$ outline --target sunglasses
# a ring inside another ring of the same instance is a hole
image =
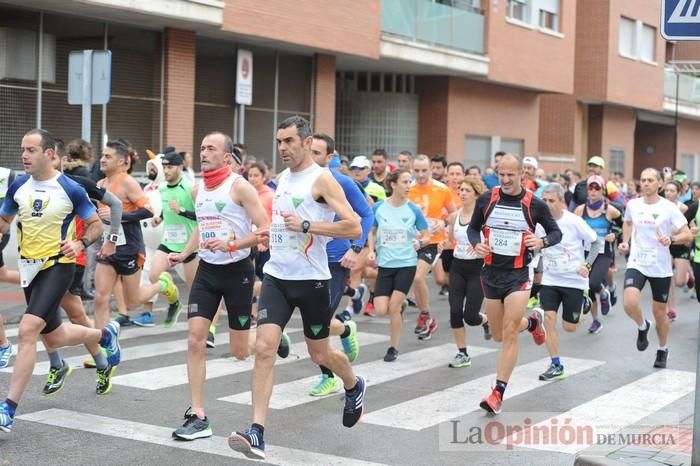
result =
[[[588,190],[599,191],[602,189],[599,185],[595,184],[592,184],[588,186]]]

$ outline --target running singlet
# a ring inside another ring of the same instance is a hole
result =
[[[325,173],[331,174],[328,169],[314,164],[300,172],[295,172],[285,169],[279,177],[279,183],[273,201],[272,220],[270,226],[270,259],[263,268],[263,272],[281,280],[327,280],[331,278],[327,260],[326,245],[331,238],[309,233],[299,233],[290,231],[285,228],[283,213],[291,213],[310,222],[332,222],[336,213],[325,204],[315,200],[312,193],[313,187],[318,177]]]
[[[597,240],[597,233],[587,225],[584,219],[564,209],[562,217],[557,222],[562,234],[561,242],[551,247],[542,250],[543,270],[542,285],[566,287],[584,290],[589,287],[589,279],[577,273],[577,268],[584,264],[584,243],[589,245]]]
[[[449,211],[450,206],[454,205],[450,189],[444,184],[438,181],[431,179],[429,183],[425,185],[421,185],[414,183],[411,187],[407,198],[413,203],[419,207],[421,211],[428,221],[431,235],[429,240],[430,244],[436,244],[445,240],[445,220]]]
[[[417,239],[417,232],[429,228],[426,220],[418,207],[409,201],[398,207],[392,206],[387,200],[374,205],[374,225],[377,229],[376,249],[377,253],[377,266],[384,268],[396,268],[416,266],[417,262],[417,253],[413,245],[413,239]]]
[[[606,218],[607,206],[598,217],[591,217],[588,213],[588,208],[584,206],[582,217],[586,224],[596,232],[598,240],[602,241],[605,246],[603,251],[600,253],[608,257],[612,257],[613,253],[612,247],[612,243],[605,241],[605,237],[611,232],[612,222]],[[586,250],[591,249],[588,246]]]
[[[484,239],[489,245],[492,252],[484,258],[485,266],[509,269],[516,269],[527,267],[532,259],[534,253],[524,245],[524,235],[526,231],[534,232],[536,224],[540,224],[546,230],[549,247],[561,241],[561,232],[545,203],[533,195],[531,191],[523,189],[518,196],[511,196],[501,192],[500,187],[496,187],[480,196],[477,201],[469,228],[470,242],[475,245],[478,241],[475,232],[480,232],[483,228]]]
[[[454,258],[465,260],[475,260],[480,258],[476,253],[473,247],[469,241],[467,232],[468,224],[461,224],[460,220],[461,208],[456,214],[453,233],[455,241],[455,245],[453,254]]]
[[[195,204],[195,210],[199,227],[200,243],[208,239],[220,239],[228,242],[247,236],[252,232],[252,222],[245,208],[233,202],[230,196],[230,192],[233,184],[243,177],[233,173],[214,190],[207,191],[203,180],[200,181]],[[250,248],[240,249],[232,253],[219,251],[212,251],[199,247],[199,257],[204,261],[210,264],[228,264],[240,261],[250,255]]]
[[[345,196],[353,210],[360,218],[362,230],[362,235],[358,240],[354,240],[352,244],[356,245],[361,247],[365,245],[366,240],[374,222],[373,210],[370,206],[365,196],[358,186],[358,183],[347,176],[340,173],[334,170],[331,170],[332,175],[341,186],[344,192]],[[345,254],[351,248],[351,243],[349,239],[335,238],[327,243],[326,249],[329,263],[336,263],[340,262]],[[334,221],[340,220],[336,215]]]
[[[633,231],[630,243],[630,256],[627,267],[637,270],[647,277],[660,278],[673,276],[672,259],[668,245],[663,247],[657,238],[661,235],[671,236],[678,229],[687,225],[687,221],[675,204],[663,198],[659,198],[658,202],[651,204],[645,203],[643,198],[629,200],[625,211],[624,220],[633,222]]]
[[[116,246],[115,258],[132,258],[145,251],[142,229],[139,220],[135,221],[122,221],[119,231]],[[122,202],[123,206],[123,212],[133,212],[148,205],[148,198],[145,196],[135,202],[127,200]],[[116,196],[116,192],[119,186],[128,175],[124,173],[117,176],[110,186],[109,191]],[[98,186],[103,187],[106,182],[106,177],[98,182]]]
[[[73,239],[74,233],[73,220],[76,214],[85,220],[92,216],[96,211],[83,188],[63,174],[59,174],[49,180],[38,181],[27,175],[19,177],[10,185],[0,211],[0,215],[8,217],[18,215],[17,225],[20,260],[34,261],[35,272],[48,268],[56,263],[74,263],[76,259],[70,259],[60,254],[60,240]]]
[[[174,200],[179,204],[180,208],[189,211],[195,211],[195,208],[191,193],[191,185],[183,176],[179,183],[173,186],[163,183],[159,190],[162,202],[163,230],[163,235],[161,243],[170,250],[176,252],[182,252],[192,233],[197,225],[196,221],[187,218],[173,211],[169,206],[169,201]]]

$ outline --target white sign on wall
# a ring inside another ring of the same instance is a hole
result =
[[[246,105],[252,105],[253,83],[253,55],[251,51],[239,49],[237,59],[236,91],[235,98],[237,104]]]

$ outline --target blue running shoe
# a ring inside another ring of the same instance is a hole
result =
[[[132,323],[137,326],[144,327],[155,327],[155,321],[151,312],[143,312],[140,316],[132,320]]]
[[[610,310],[610,294],[609,292],[606,288],[602,288],[602,289],[599,296],[600,298],[600,302],[601,312],[604,316],[608,314]]]
[[[358,423],[363,415],[364,405],[364,397],[366,390],[366,384],[365,380],[361,375],[356,377],[357,382],[355,388],[349,393],[346,389],[345,400],[345,404],[343,412],[343,425],[348,428],[352,427]]]
[[[119,365],[121,358],[121,348],[119,342],[120,330],[120,326],[118,322],[112,320],[104,329],[109,333],[111,337],[107,343],[103,347],[107,352],[107,359],[110,366],[115,366]]]
[[[14,418],[14,414],[10,414],[10,408],[5,401],[4,403],[0,403],[0,431],[8,433],[12,430]]]
[[[16,347],[10,342],[8,342],[8,346],[4,348],[0,347],[0,368],[7,367],[11,358],[16,352]]]
[[[254,459],[265,459],[265,444],[262,433],[261,434],[257,428],[249,428],[242,432],[232,432],[228,440],[229,447],[243,454],[249,458]]]

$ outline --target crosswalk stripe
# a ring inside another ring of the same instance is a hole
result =
[[[136,441],[178,449],[233,458],[239,460],[249,460],[244,455],[229,448],[226,437],[215,436],[190,442],[175,441],[171,437],[173,428],[165,427],[96,415],[53,408],[23,415],[17,418],[27,421],[122,439]],[[266,454],[265,463],[279,465],[306,466],[313,464],[364,466],[381,466],[381,464],[344,457],[266,444],[265,452]]]
[[[371,412],[363,417],[363,422],[372,424],[418,431],[456,418],[479,409],[479,402],[489,393],[489,388],[494,382],[497,374],[493,373],[450,388]],[[508,383],[507,396],[511,398],[543,386],[549,382],[539,381],[538,377],[551,361],[547,358],[516,367]],[[565,358],[566,372],[569,376],[603,365],[605,362],[573,358]],[[470,348],[470,354],[474,349]]]
[[[446,365],[445,357],[454,351],[454,343],[437,346],[401,354],[395,362],[374,361],[354,366],[355,373],[364,376],[369,386],[388,382],[399,378]],[[311,397],[308,392],[318,380],[318,376],[312,376],[290,382],[274,386],[269,406],[274,409],[284,409],[316,401],[321,397]],[[247,391],[218,399],[222,401],[243,404],[251,404],[251,392]],[[469,350],[476,356],[496,351],[495,349],[487,348],[473,347]]]
[[[590,426],[594,429],[593,442],[600,435],[613,434],[649,416],[675,401],[695,391],[695,374],[691,372],[664,369],[630,383],[585,403],[581,404],[570,410],[531,426],[530,430],[539,426],[552,426],[556,421],[561,427],[566,422],[575,427]],[[547,450],[575,454],[587,448],[590,444],[553,442],[545,445],[527,445],[528,449]]]
[[[114,384],[149,390],[155,390],[188,384],[186,364],[169,366],[117,376],[112,379]],[[240,373],[252,370],[254,363],[254,358],[250,357],[243,361],[232,359],[220,359],[208,360],[206,366],[206,380]],[[288,364],[310,357],[305,342],[300,342],[291,345],[289,358],[277,360],[276,365]],[[358,339],[361,346],[390,340],[388,336],[361,332],[363,333],[358,333]],[[333,338],[334,346],[339,343],[337,338]]]
[[[187,352],[187,339],[175,340],[131,347],[122,348],[121,362],[130,361],[180,352]],[[44,375],[48,374],[50,366],[49,361],[43,361],[36,364],[33,375]],[[87,355],[81,355],[72,357],[64,358],[65,362],[70,365],[81,367]],[[217,343],[227,345],[229,342],[229,332],[223,332],[217,336],[221,339]],[[287,328],[286,333],[293,333],[302,331],[304,329],[298,328]],[[13,367],[0,368],[0,372],[13,372]]]

